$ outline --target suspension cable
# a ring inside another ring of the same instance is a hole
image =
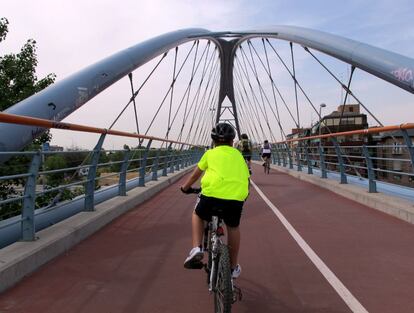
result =
[[[255,108],[251,105],[251,101],[246,89],[245,85],[240,73],[239,74],[240,70],[239,69],[235,67],[234,69],[235,77],[237,78],[236,82],[238,82],[244,92],[246,97],[246,101],[243,101],[246,107],[246,111],[250,111],[247,115],[251,117],[252,118],[257,114],[254,109]],[[263,128],[262,130],[261,125],[259,122],[259,127],[261,130],[263,135]],[[254,127],[258,133],[258,131],[255,123],[253,123]],[[244,100],[243,94],[240,92],[243,100]],[[260,138],[259,132],[258,134],[258,138]]]
[[[293,45],[291,41],[290,44],[291,55],[293,74],[294,86],[295,94],[296,106],[297,114],[298,128],[300,128],[300,122],[298,105],[298,101],[297,86],[296,74],[295,69],[295,65],[293,51]]]
[[[235,74],[237,79],[235,81],[237,85],[238,83],[239,96],[242,100],[242,102],[241,102],[244,106],[245,116],[250,123],[253,127],[256,132],[257,137],[255,138],[260,139],[261,137],[255,123],[254,124],[253,118],[255,117],[255,113],[253,108],[251,105],[251,101],[248,95],[245,87],[238,70],[236,68],[235,70]],[[242,90],[244,91],[246,98],[243,95]],[[260,124],[259,122],[259,126],[260,128]]]
[[[297,128],[299,128],[299,124],[298,123],[294,117],[292,112],[291,111],[279,89],[276,85],[271,75],[271,72],[269,68],[269,71],[268,71],[260,57],[258,57],[265,71],[268,75],[270,79],[272,84],[272,88],[275,88],[284,105],[292,119]],[[255,49],[253,45],[253,50],[255,51],[256,55],[258,55],[257,51]],[[267,51],[265,45],[264,45],[266,53],[267,56]]]
[[[278,105],[275,92],[274,83],[271,70],[266,47],[264,40],[264,38],[262,38],[262,42],[266,58],[266,62],[268,71],[268,75],[271,82],[273,98],[274,100],[276,111],[276,115],[277,115],[276,119],[278,123],[280,130],[282,141],[284,137],[286,140],[286,137],[282,126],[279,112]]]
[[[332,73],[332,71],[327,68],[307,47],[303,47],[305,51],[307,51],[323,68],[339,83],[344,90],[358,102],[358,104],[362,106],[367,112],[379,125],[383,127],[384,126],[374,114],[357,98],[355,94],[344,85],[337,77],[337,76]]]
[[[173,69],[172,82],[172,86],[170,95],[170,99],[169,110],[167,127],[166,138],[168,139],[169,134],[171,127],[170,121],[171,119],[171,113],[173,100],[174,94],[174,90],[176,78],[175,76],[176,72],[177,59],[178,55],[178,45],[175,49],[174,65]]]
[[[266,94],[259,78],[251,47],[252,45],[251,41],[249,39],[248,41],[248,45],[251,59],[253,66],[249,63],[251,69],[256,79],[257,84],[258,84],[262,102],[263,109],[262,113],[264,117],[266,124],[267,124],[270,135],[272,141],[276,141],[276,139],[271,129],[265,103],[264,104],[264,99],[265,97],[269,105],[269,107],[271,107],[270,102]]]
[[[338,126],[337,128],[337,132],[339,132],[341,123],[345,109],[345,105],[347,101],[348,93],[349,95],[348,91],[350,87],[353,75],[355,68],[352,64],[351,69],[351,71],[349,79],[346,93],[344,99],[343,105],[341,109],[341,114],[339,120]]]
[[[156,112],[147,129],[145,133],[146,136],[148,132],[152,126],[162,107],[165,102],[166,99],[171,91],[185,64],[195,45],[195,41],[194,43],[184,60],[181,65],[176,75],[173,79],[172,83],[171,83],[169,88],[164,97]]]
[[[133,105],[134,109],[134,113],[136,125],[137,133],[138,134],[140,133],[139,128],[138,118],[137,114],[136,103],[134,95],[134,87],[132,77],[133,77],[133,73],[131,71],[128,75],[130,83],[131,90],[132,94]]]
[[[242,70],[243,74],[247,81],[250,88],[250,93],[252,94],[254,107],[256,111],[256,117],[264,137],[265,138],[266,136],[260,122],[260,120],[258,106],[263,115],[263,111],[261,108],[258,104],[259,101],[258,100],[252,86],[248,73],[247,65],[246,64],[246,60],[244,60],[248,57],[244,55],[244,51],[242,49],[242,58],[245,68],[246,69],[241,68],[240,62],[237,57],[236,59],[236,63],[237,62],[240,64],[238,64]]]
[[[206,112],[208,112],[208,105],[206,105],[206,101],[205,101],[208,89],[210,85],[210,83],[213,77],[217,78],[218,74],[214,75],[214,74],[219,72],[217,70],[219,62],[217,58],[216,61],[211,67],[209,73],[208,78],[201,100],[199,104],[202,109],[200,110],[199,121],[198,121],[196,129],[194,133],[193,140],[194,140],[198,139],[199,131],[201,122],[206,119],[205,118]]]
[[[192,84],[196,73],[197,73],[201,63],[203,59],[205,54],[206,54],[206,59],[207,59],[209,47],[210,47],[210,41],[208,41],[208,42],[204,49],[200,58],[197,63],[197,65],[190,81],[192,86]],[[194,103],[194,102],[195,96],[191,102],[190,107],[188,110],[186,110],[187,113],[183,115],[183,120],[182,124],[178,138],[181,140],[186,121],[191,113]],[[190,93],[188,93],[186,105],[187,108],[190,95]],[[202,72],[202,76],[206,74]],[[206,53],[207,51],[207,55]]]
[[[169,53],[167,52],[165,53],[164,53],[162,57],[155,66],[138,89],[133,95],[131,98],[113,122],[108,129],[112,129],[112,127],[113,127],[124,112],[132,102],[138,94],[140,91],[145,85],[149,79],[161,63],[167,55]]]
[[[205,77],[208,71],[207,70],[211,61],[217,50],[216,46],[214,50],[211,54],[211,56],[209,56],[209,50],[207,51],[203,66],[202,74],[200,80],[196,93],[193,98],[192,101],[188,115],[186,119],[187,120],[192,110],[190,110],[194,107],[192,118],[189,131],[188,130],[187,136],[185,141],[188,142],[190,134],[191,134],[194,124],[196,117],[199,113],[201,107],[196,104],[199,102],[199,98],[201,90],[201,87]]]
[[[319,118],[320,119],[321,119],[321,115],[320,114],[302,87],[300,83],[296,80],[297,85],[307,100],[308,102],[316,113]],[[294,78],[292,73],[278,53],[268,39],[266,37],[266,40],[272,49],[286,69],[292,78],[292,79]]]

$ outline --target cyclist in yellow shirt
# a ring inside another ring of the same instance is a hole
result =
[[[211,134],[214,144],[214,148],[205,152],[192,174],[182,186],[181,191],[188,192],[191,188],[192,184],[194,184],[204,172],[201,182],[202,191],[192,216],[192,240],[193,248],[190,252],[184,263],[184,268],[194,268],[202,259],[204,254],[201,247],[203,232],[204,221],[209,221],[213,215],[221,217],[226,225],[228,234],[228,241],[231,263],[232,274],[233,278],[237,278],[241,272],[241,268],[238,262],[238,255],[240,243],[240,230],[239,226],[241,214],[244,202],[248,195],[249,179],[250,174],[245,161],[242,155],[237,149],[233,148],[233,143],[235,136],[235,130],[230,124],[224,123],[219,123],[213,129]]]

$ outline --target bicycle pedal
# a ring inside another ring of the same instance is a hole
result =
[[[241,301],[242,299],[242,292],[240,288],[234,285],[233,288],[233,303],[235,303],[237,301]]]
[[[195,262],[191,263],[188,267],[185,268],[190,269],[200,269],[204,268],[204,264],[201,262]]]

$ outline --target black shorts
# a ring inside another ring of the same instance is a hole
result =
[[[220,199],[212,197],[207,197],[201,194],[195,208],[195,213],[203,220],[210,221],[213,215],[223,219],[224,223],[228,226],[233,227],[239,227],[241,215],[244,202],[235,200],[228,200]]]
[[[251,159],[251,154],[249,153],[242,153],[243,157],[246,161],[250,161]]]
[[[263,153],[262,156],[262,158],[270,158],[271,157],[271,153]]]

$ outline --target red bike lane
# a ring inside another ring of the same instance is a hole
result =
[[[156,313],[161,312],[213,312],[213,297],[207,289],[205,272],[198,270],[185,270],[182,263],[191,246],[191,214],[195,201],[195,195],[186,196],[179,192],[181,180],[138,207],[132,210],[22,281],[15,287],[0,295],[0,312],[26,313],[79,312],[132,312]],[[414,227],[410,225],[350,201],[317,187],[272,170],[270,175],[262,175],[260,166],[254,166],[253,180],[266,195],[282,212],[305,240],[369,312],[413,312],[412,281],[414,274],[410,264],[414,256],[413,250],[409,245],[414,239]],[[352,312],[301,249],[272,211],[252,188],[250,197],[246,203],[241,225],[242,237],[240,260],[243,270],[242,275],[236,282],[243,292],[243,300],[233,305],[233,312],[300,312],[321,313]]]

